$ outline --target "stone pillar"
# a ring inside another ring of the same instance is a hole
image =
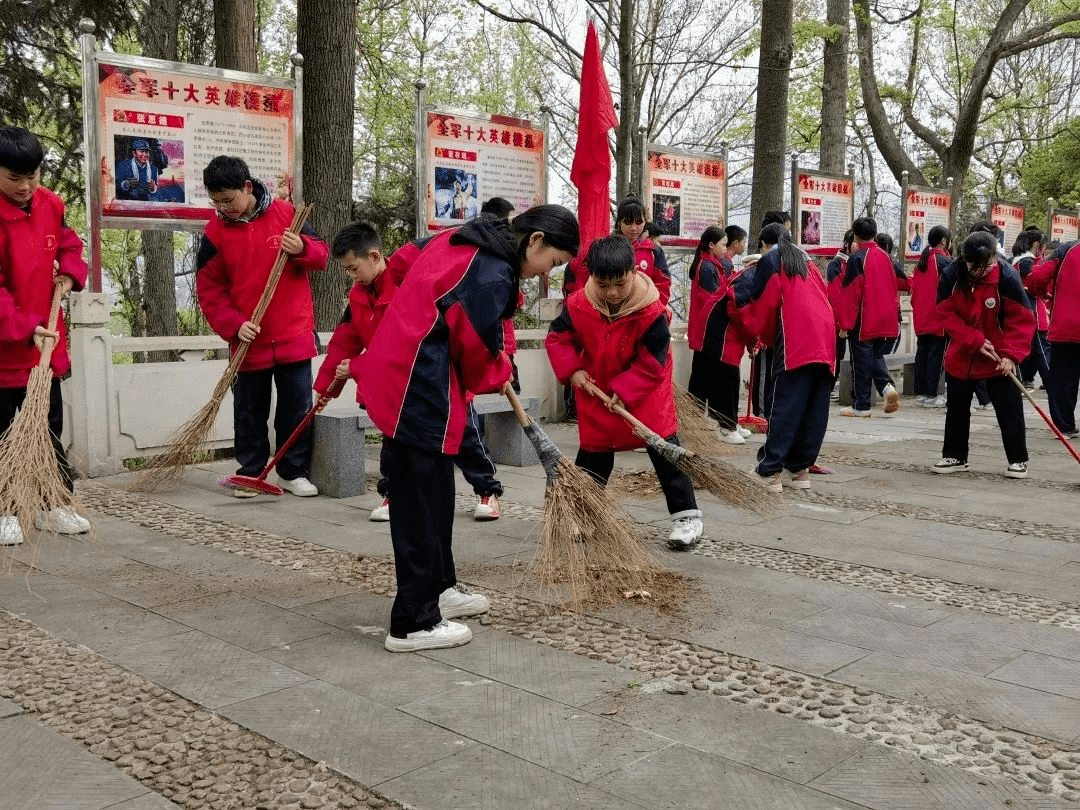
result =
[[[72,363],[72,375],[64,384],[64,397],[71,413],[68,425],[71,439],[69,453],[72,464],[84,475],[91,477],[116,474],[123,471],[123,459],[113,456],[111,434],[119,428],[115,410],[115,399],[112,395],[112,338],[107,327],[110,317],[111,304],[107,294],[84,291],[70,295],[70,351]]]

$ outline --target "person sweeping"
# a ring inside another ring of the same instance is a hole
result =
[[[585,261],[591,272],[583,288],[572,294],[551,327],[544,343],[554,372],[559,382],[583,389],[590,383],[613,395],[609,405],[583,391],[578,396],[579,451],[575,462],[604,486],[613,470],[615,452],[646,446],[665,497],[672,522],[667,544],[674,549],[691,549],[703,533],[702,513],[697,505],[693,485],[684,473],[643,440],[623,418],[612,411],[620,405],[639,414],[649,429],[673,443],[678,443],[672,377],[673,367],[666,307],[653,281],[635,266],[634,250],[625,237],[617,235],[596,240],[590,247]]]
[[[83,244],[77,234],[64,223],[64,203],[58,195],[39,185],[44,152],[36,136],[21,127],[5,126],[0,127],[0,432],[6,432],[24,403],[32,369],[37,365],[47,341],[55,341],[49,363],[53,375],[49,392],[48,427],[60,477],[68,492],[74,492],[73,472],[60,439],[63,428],[63,408],[60,379],[71,371],[63,317],[52,331],[47,325],[56,288],[63,294],[83,288],[89,271],[82,257]],[[70,506],[58,506],[34,517],[35,527],[61,534],[77,534],[89,531],[90,523]],[[16,545],[24,541],[23,530],[15,514],[0,514],[0,545]]]

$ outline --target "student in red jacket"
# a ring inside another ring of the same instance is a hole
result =
[[[1038,373],[1045,388],[1049,375],[1048,361],[1049,353],[1046,335],[1049,324],[1048,310],[1042,297],[1028,295],[1036,316],[1036,331],[1030,354],[1020,365],[1019,374],[1022,381],[1029,390],[1034,390],[1034,376]],[[1041,261],[1043,250],[1043,233],[1033,226],[1029,226],[1019,234],[1012,248],[1013,257],[1012,264],[1026,285],[1026,281],[1036,264]]]
[[[848,228],[843,238],[843,248],[830,261],[826,269],[827,296],[834,313],[835,328],[837,332],[836,345],[836,359],[837,367],[845,359],[848,340],[847,333],[840,328],[838,316],[840,296],[848,259],[854,251],[854,232]],[[838,393],[834,392],[833,398],[838,398]]]
[[[46,327],[56,286],[67,292],[84,288],[88,268],[82,257],[82,243],[77,234],[64,223],[64,202],[51,191],[40,186],[40,166],[45,156],[38,138],[24,128],[3,125],[0,129],[0,433],[7,430],[24,401],[31,370],[37,365],[46,338],[55,341],[50,364],[53,373],[48,420],[56,460],[62,480],[73,492],[73,472],[60,439],[64,425],[60,379],[71,371],[62,312],[54,332]],[[37,527],[63,534],[77,534],[90,530],[89,522],[67,506],[39,515],[35,522]],[[16,516],[0,514],[0,546],[22,544],[24,537]]]
[[[677,443],[669,328],[666,309],[654,284],[644,272],[636,269],[633,251],[625,239],[615,235],[595,240],[586,254],[591,274],[584,288],[571,295],[559,317],[551,323],[545,345],[555,376],[562,383],[580,388],[589,380],[661,436]],[[576,463],[604,486],[614,466],[614,453],[645,446],[630,425],[599,399],[582,390],[577,392],[579,447]],[[691,549],[704,530],[690,479],[652,448],[647,447],[672,519],[668,543],[674,549]]]
[[[946,340],[943,327],[936,315],[938,282],[940,271],[951,262],[950,249],[951,233],[944,225],[935,225],[927,235],[927,245],[922,251],[911,278],[911,303],[914,329],[917,341],[914,386],[917,404],[924,407],[945,408],[946,397],[938,394],[943,369]]]
[[[629,240],[634,250],[635,264],[637,269],[645,273],[653,282],[659,292],[661,304],[666,307],[669,303],[671,291],[671,277],[664,253],[659,243],[648,236],[645,226],[645,207],[638,197],[627,197],[620,202],[616,216],[616,231]]]
[[[848,334],[852,360],[852,405],[839,410],[842,416],[868,417],[871,413],[871,386],[875,386],[884,399],[885,413],[893,413],[900,407],[898,394],[882,357],[899,333],[897,317],[899,306],[897,277],[891,259],[874,241],[877,231],[876,221],[868,216],[855,219],[852,226],[856,242],[854,253],[847,262],[839,295],[836,299],[839,327]]]
[[[233,388],[235,450],[241,476],[258,476],[271,456],[268,432],[272,385],[278,389],[274,431],[280,443],[290,436],[313,405],[311,360],[316,354],[313,306],[308,273],[325,269],[329,252],[326,245],[307,224],[300,235],[287,232],[295,212],[290,202],[272,197],[261,182],[252,178],[245,162],[237,157],[220,156],[213,159],[203,172],[204,182],[217,214],[205,227],[197,261],[196,289],[200,306],[211,328],[236,351],[241,342],[250,344]],[[312,447],[309,429],[289,449],[276,468],[281,486],[301,498],[318,495],[318,490],[309,480]],[[290,256],[265,315],[258,326],[250,320],[268,280],[280,249]],[[254,491],[235,488],[235,497],[253,497]]]
[[[480,218],[432,237],[420,253],[390,305],[368,349],[352,367],[358,391],[372,421],[383,434],[387,455],[391,535],[394,548],[397,590],[384,647],[393,652],[457,646],[472,640],[468,626],[447,619],[484,613],[490,606],[485,596],[462,593],[456,586],[452,547],[454,512],[454,460],[466,429],[468,395],[503,390],[512,378],[509,360],[501,349],[502,321],[514,311],[520,280],[545,275],[578,251],[579,231],[575,215],[559,205],[541,205],[523,212],[509,224],[504,220]]]
[[[1008,461],[1006,477],[1027,478],[1026,434],[1021,394],[1009,376],[1030,350],[1035,324],[1019,275],[997,253],[998,243],[992,234],[984,232],[970,233],[961,246],[960,257],[940,274],[937,314],[949,339],[944,361],[948,391],[942,459],[931,468],[936,474],[968,470],[970,406],[977,381],[984,380],[995,411]]]
[[[1052,296],[1047,337],[1050,346],[1049,361],[1049,380],[1045,382],[1051,419],[1060,431],[1069,438],[1080,437],[1075,417],[1075,411],[1080,385],[1080,242],[1073,241],[1060,246],[1043,262],[1033,269],[1027,279],[1029,290],[1038,297]]]
[[[785,483],[796,489],[810,489],[810,469],[819,454],[828,423],[829,403],[835,372],[835,324],[824,279],[808,256],[791,241],[790,235],[782,225],[771,224],[762,230],[760,240],[767,248],[776,245],[761,256],[753,273],[739,277],[733,284],[737,318],[756,325],[758,339],[774,350],[772,409],[765,444],[758,450],[755,474],[771,491],[780,492]],[[781,482],[781,474],[785,469],[789,474]]]
[[[738,445],[746,443],[738,423],[738,413],[740,386],[740,365],[747,342],[753,344],[753,339],[747,340],[738,325],[733,324],[728,314],[729,301],[728,288],[735,274],[733,264],[726,252],[728,233],[717,225],[704,230],[689,270],[691,286],[688,325],[689,346],[693,353],[692,368],[688,386],[689,393],[704,403],[719,423],[721,436],[725,442]],[[745,231],[732,225],[740,232],[745,239]]]

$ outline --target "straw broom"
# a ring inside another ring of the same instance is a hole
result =
[[[75,507],[75,500],[60,476],[48,422],[53,374],[49,363],[56,344],[54,338],[44,338],[39,361],[31,371],[23,404],[8,428],[0,438],[0,515],[16,516],[25,537],[33,533],[35,517],[41,513],[59,507]],[[64,288],[56,283],[47,328],[56,331]],[[52,521],[46,521],[44,530],[56,533]]]
[[[230,390],[251,344],[242,341],[215,387],[210,400],[186,422],[173,432],[165,442],[170,448],[152,459],[130,488],[135,491],[154,492],[177,486],[184,475],[186,466],[194,463],[196,451],[206,442],[215,422],[223,400]],[[257,326],[268,308],[289,256],[280,249],[260,299],[250,320]],[[297,209],[288,230],[298,234],[312,211],[313,205],[305,205]]]
[[[695,486],[704,489],[738,509],[760,515],[769,516],[778,511],[779,501],[769,491],[748,477],[746,473],[720,459],[704,454],[700,454],[666,441],[619,404],[611,408],[626,420],[649,446],[673,464],[688,477]],[[611,407],[613,400],[593,383],[587,381],[584,389]]]
[[[557,447],[524,410],[510,385],[502,391],[510,402],[519,423],[536,450],[548,479],[541,529],[541,540],[533,566],[533,574],[544,590],[556,584],[566,586],[573,604],[604,604],[623,598],[625,593],[650,589],[659,595],[662,589],[674,587],[676,579],[651,553],[629,518],[625,516],[591,475],[563,456]]]
[[[680,385],[674,384],[673,388],[677,415],[677,429],[681,445],[696,453],[730,454],[735,446],[722,442],[717,438],[716,429],[712,426],[706,405]],[[717,421],[724,430],[734,429],[735,425],[723,424],[726,418],[718,414]]]

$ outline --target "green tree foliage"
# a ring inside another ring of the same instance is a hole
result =
[[[1071,208],[1080,203],[1080,119],[1074,118],[1058,133],[1043,146],[1029,150],[1019,168],[1022,186],[1034,208],[1040,209],[1047,198],[1053,198],[1059,207]],[[1032,210],[1033,215],[1040,212]],[[1032,216],[1034,222],[1038,217]]]

